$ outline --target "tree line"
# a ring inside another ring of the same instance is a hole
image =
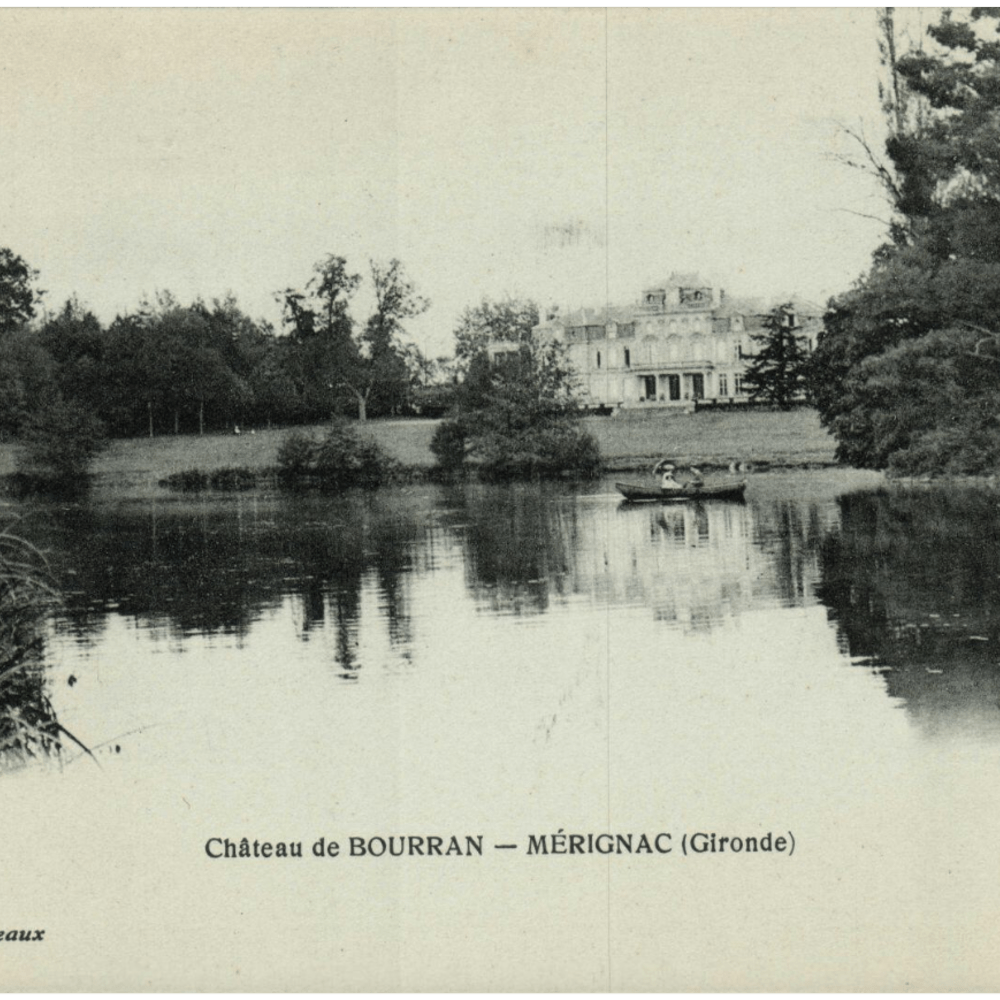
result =
[[[330,255],[318,263],[304,289],[287,288],[276,294],[283,312],[281,329],[246,315],[233,296],[183,305],[167,292],[105,325],[77,299],[68,300],[56,313],[42,313],[36,272],[11,249],[0,249],[0,437],[22,437],[40,414],[67,411],[69,420],[93,418],[112,436],[201,432],[247,426],[288,425],[322,421],[339,414],[366,417],[413,411],[434,394],[430,388],[440,378],[442,367],[404,340],[405,322],[428,308],[399,261],[370,262],[369,273],[375,308],[362,324],[351,315],[351,299],[362,283],[362,275],[350,271],[344,257]]]
[[[854,164],[874,175],[881,185],[889,212],[887,241],[874,253],[871,266],[851,290],[831,300],[813,360],[812,395],[824,421],[838,439],[838,458],[851,464],[908,473],[985,473],[1000,468],[1000,45],[1000,8],[973,8],[960,19],[946,9],[919,45],[900,45],[893,8],[881,8],[879,24],[885,78],[881,89],[888,135],[883,151],[857,130]]]

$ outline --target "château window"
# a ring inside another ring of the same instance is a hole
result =
[[[728,397],[728,376],[725,374],[719,374],[718,378],[719,388],[719,397]]]
[[[596,356],[596,367],[599,368],[601,367],[602,360],[600,351],[597,351]]]
[[[631,364],[630,355],[630,351],[627,347],[624,350],[624,365],[627,369]]]
[[[735,395],[739,396],[744,394],[743,377],[740,375],[734,375],[734,391]]]

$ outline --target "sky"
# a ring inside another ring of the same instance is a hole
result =
[[[407,326],[411,339],[432,356],[450,352],[457,316],[484,297],[522,296],[566,308],[628,303],[673,271],[699,271],[732,294],[773,298],[795,293],[818,302],[851,286],[884,236],[886,209],[873,180],[836,159],[848,148],[841,126],[860,127],[881,143],[875,16],[873,8],[344,10],[34,9],[0,9],[0,240],[36,268],[52,310],[73,294],[106,322],[164,288],[183,302],[233,293],[249,314],[280,324],[277,290],[305,285],[317,260],[336,253],[365,275],[370,261],[398,257],[431,307]],[[354,300],[360,320],[370,307],[369,281]]]

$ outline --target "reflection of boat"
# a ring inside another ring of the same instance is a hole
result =
[[[743,482],[712,486],[686,486],[678,490],[664,490],[657,486],[647,486],[635,484],[616,483],[616,487],[630,502],[684,502],[694,500],[742,500],[747,484]]]

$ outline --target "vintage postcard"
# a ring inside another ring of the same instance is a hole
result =
[[[414,10],[7,9],[0,12],[0,802],[0,984],[12,991],[985,991],[1000,985],[1000,612],[999,428],[1000,60],[993,9],[943,17],[940,9],[505,9]]]

